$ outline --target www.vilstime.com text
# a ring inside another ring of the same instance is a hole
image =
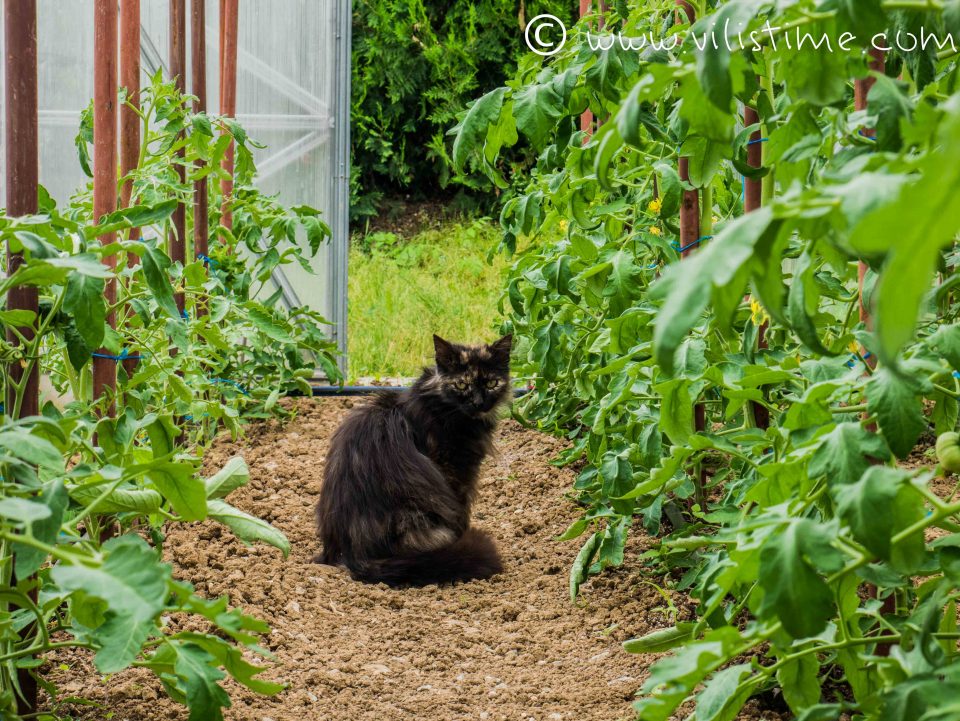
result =
[[[751,50],[759,51],[768,46],[775,51],[782,48],[796,51],[809,49],[824,52],[851,52],[861,45],[860,38],[853,33],[844,32],[835,37],[825,32],[818,34],[797,28],[791,30],[771,25],[768,20],[761,28],[748,32],[732,29],[728,20],[721,32],[717,27],[702,33],[690,32],[692,39],[698,50],[704,51],[710,48],[717,50],[725,47],[728,51]],[[899,50],[903,52],[925,51],[932,47],[939,51],[950,50],[957,53],[956,42],[952,34],[938,35],[921,27],[919,34],[900,30],[895,33],[878,33],[869,38],[869,47],[884,51]],[[624,50],[641,51],[645,49],[658,50],[673,50],[679,48],[686,40],[680,34],[667,37],[657,37],[652,33],[636,36],[629,36],[618,33],[598,35],[587,32],[588,45],[595,50],[608,50],[618,43]]]

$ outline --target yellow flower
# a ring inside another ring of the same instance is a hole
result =
[[[751,313],[752,321],[756,326],[760,326],[769,320],[769,316],[765,311],[759,301],[751,297],[750,302]]]
[[[657,236],[661,236],[662,234],[662,229],[656,226],[651,226],[648,230],[648,232],[652,234]]]
[[[660,213],[662,206],[662,201],[658,198],[654,198],[648,205],[648,210],[652,213]]]
[[[855,341],[851,341],[848,345],[848,350],[853,354],[859,353],[860,349],[859,344]]]
[[[565,233],[567,230],[568,224],[567,220],[563,219],[562,218],[559,222],[559,227],[561,231]]]

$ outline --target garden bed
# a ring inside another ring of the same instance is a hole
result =
[[[289,401],[297,413],[293,421],[254,424],[240,444],[222,436],[204,459],[210,469],[220,467],[232,454],[243,454],[250,466],[252,482],[229,497],[239,508],[269,520],[289,537],[293,551],[285,561],[278,550],[264,546],[247,547],[214,523],[171,526],[164,550],[178,577],[191,581],[204,596],[230,595],[232,602],[272,625],[267,644],[278,664],[264,675],[290,687],[273,698],[258,696],[231,682],[227,686],[234,703],[225,716],[235,721],[319,721],[323,719],[565,719],[632,719],[630,703],[654,657],[625,653],[621,641],[669,624],[662,596],[635,571],[617,568],[586,584],[579,604],[569,602],[567,573],[579,545],[554,540],[577,516],[577,508],[566,497],[573,473],[548,464],[562,443],[511,422],[503,423],[497,438],[497,454],[485,465],[474,522],[494,535],[506,561],[506,573],[489,581],[439,588],[396,590],[353,582],[343,570],[310,563],[317,549],[312,518],[329,437],[355,399]],[[52,674],[65,695],[83,696],[102,706],[71,709],[78,718],[141,721],[187,718],[188,710],[166,699],[155,676],[135,668],[104,679],[95,673],[84,651],[51,659],[62,668]],[[634,552],[646,541],[639,532],[631,542]],[[686,598],[673,598],[682,613],[688,613]],[[777,715],[751,714],[742,719],[776,719]]]

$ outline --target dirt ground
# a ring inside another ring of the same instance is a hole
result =
[[[473,523],[494,535],[505,559],[505,573],[490,580],[454,586],[399,590],[353,582],[343,570],[310,563],[319,546],[314,538],[313,515],[329,438],[345,412],[359,400],[289,401],[297,415],[288,423],[271,422],[253,425],[241,443],[219,438],[204,461],[210,474],[233,455],[242,454],[251,468],[251,484],[229,496],[230,503],[272,522],[290,538],[293,553],[285,560],[273,547],[246,547],[228,531],[211,522],[170,527],[165,547],[176,574],[210,597],[228,593],[232,602],[273,627],[264,644],[277,658],[264,677],[288,683],[288,690],[267,699],[228,683],[234,706],[224,714],[231,721],[391,721],[398,719],[457,721],[461,719],[607,721],[632,718],[631,701],[654,657],[626,654],[621,641],[672,624],[660,593],[634,570],[617,569],[585,584],[580,603],[569,602],[567,574],[580,543],[554,540],[578,514],[567,496],[574,474],[548,464],[563,445],[557,440],[504,421],[498,432],[497,453],[484,467]],[[85,697],[98,705],[72,708],[75,718],[138,721],[187,719],[187,709],[168,700],[150,673],[135,668],[105,679],[96,675],[85,653],[52,659],[63,695]],[[778,714],[746,711],[740,719],[779,719]],[[684,615],[690,611],[689,601],[675,594],[673,601]],[[646,541],[638,530],[630,544],[635,551]]]

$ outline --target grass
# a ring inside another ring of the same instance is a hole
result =
[[[385,231],[356,238],[351,246],[349,262],[349,321],[348,330],[349,378],[418,375],[425,364],[431,363],[433,355],[432,333],[436,333],[453,341],[477,342],[494,340],[500,317],[498,307],[507,262],[499,254],[489,263],[486,256],[499,240],[499,229],[487,219],[468,222],[454,221],[435,229],[425,230],[407,240]]]

